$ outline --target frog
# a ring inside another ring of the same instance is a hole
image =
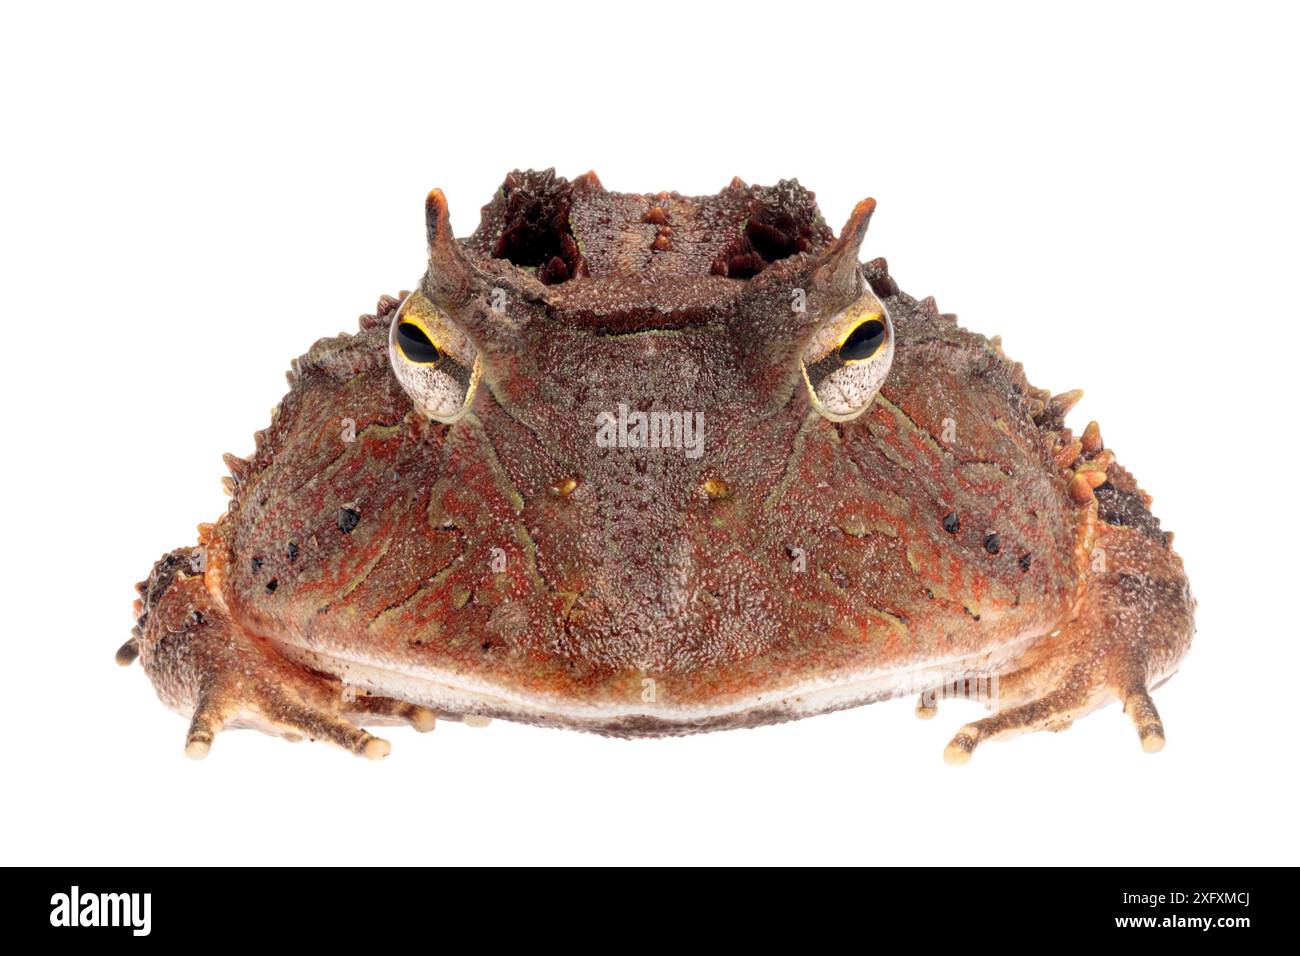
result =
[[[797,179],[761,187],[736,179],[714,196],[608,191],[593,172],[568,180],[552,171],[516,170],[503,180],[468,237],[454,236],[446,195],[436,188],[425,199],[428,269],[412,291],[382,298],[354,332],[321,339],[291,365],[285,394],[248,457],[225,455],[227,512],[198,527],[197,542],[166,553],[137,587],[134,628],[116,660],[141,664],[163,704],[189,720],[184,753],[202,759],[221,730],[244,726],[290,740],[317,739],[373,760],[390,754],[390,742],[364,728],[509,721],[633,739],[757,727],[915,694],[921,718],[952,698],[981,702],[987,715],[961,725],[943,752],[948,763],[965,763],[981,743],[1038,730],[1054,730],[1118,701],[1148,753],[1164,747],[1164,725],[1150,694],[1174,673],[1192,643],[1195,605],[1182,564],[1143,491],[1090,421],[1077,435],[1064,421],[1083,393],[1034,388],[997,339],[967,330],[929,298],[903,293],[882,256],[860,261],[875,199],[859,202],[837,235]]]

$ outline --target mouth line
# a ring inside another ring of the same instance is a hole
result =
[[[685,704],[601,701],[586,702],[559,695],[521,694],[487,681],[467,680],[464,676],[422,665],[399,670],[387,664],[344,652],[309,649],[281,641],[273,642],[285,656],[303,665],[340,677],[348,686],[426,706],[442,714],[455,717],[471,715],[624,736],[672,735],[777,722],[858,706],[870,702],[929,691],[960,679],[997,674],[1041,635],[1016,640],[996,650],[922,663],[902,670],[861,671],[833,679],[815,678],[710,704]]]

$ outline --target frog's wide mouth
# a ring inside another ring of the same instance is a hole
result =
[[[920,663],[905,669],[875,669],[793,681],[787,685],[704,704],[678,704],[658,702],[583,701],[572,697],[521,693],[484,681],[420,665],[398,670],[390,665],[341,653],[328,653],[276,642],[285,656],[320,671],[338,676],[348,686],[426,706],[449,718],[484,717],[626,737],[672,736],[776,723],[854,707],[899,696],[923,693],[1001,672],[1040,637],[1030,636],[979,654]]]

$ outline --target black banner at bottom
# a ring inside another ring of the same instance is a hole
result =
[[[1013,938],[1069,941],[1160,938],[1181,946],[1196,938],[1233,946],[1286,928],[1292,872],[1284,869],[944,869],[922,868],[745,878],[749,874],[718,876],[703,872],[629,874],[590,885],[579,870],[559,879],[500,872],[452,873],[434,869],[102,869],[49,868],[10,872],[4,906],[9,930],[38,931],[83,942],[137,945],[150,941],[247,944],[258,936],[289,934],[296,944],[318,939],[330,945],[420,939],[435,926],[456,926],[457,935],[480,926],[497,946],[510,931],[534,934],[523,945],[559,945],[576,919],[586,926],[574,938],[588,940],[593,916],[605,924],[599,938],[611,943],[622,920],[631,939],[670,941],[688,930],[695,946],[714,933],[733,944],[751,934],[761,937],[786,925],[807,931],[867,933],[868,939],[924,938],[937,932],[948,944]]]

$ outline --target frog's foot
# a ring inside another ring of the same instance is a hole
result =
[[[978,745],[988,740],[1036,730],[1065,730],[1075,719],[1118,699],[1136,727],[1143,749],[1152,753],[1164,747],[1164,727],[1148,691],[1170,677],[1189,645],[1193,632],[1193,602],[1181,564],[1162,533],[1096,522],[1089,530],[1081,557],[1088,562],[1087,586],[1073,619],[1028,649],[1012,671],[995,676],[987,683],[993,715],[963,726],[944,750],[948,763],[965,763]]]
[[[142,587],[141,617],[134,637],[118,654],[119,662],[129,664],[136,652],[164,704],[192,718],[184,749],[190,757],[205,758],[217,733],[228,727],[250,727],[285,738],[323,740],[370,759],[380,759],[390,752],[390,743],[361,729],[359,723],[408,723],[422,732],[433,729],[434,713],[422,707],[345,688],[337,679],[308,669],[283,657],[268,641],[245,632],[231,618],[223,604],[205,587],[204,576],[191,566],[192,551],[180,550],[161,558]]]

